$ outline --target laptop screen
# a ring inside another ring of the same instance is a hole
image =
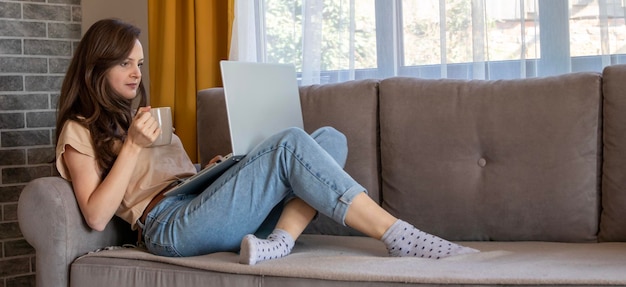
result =
[[[302,113],[295,69],[294,65],[231,61],[220,61],[224,88],[231,140],[234,155],[244,155],[251,151],[255,146],[268,137],[280,131],[290,127],[296,127],[303,128]]]

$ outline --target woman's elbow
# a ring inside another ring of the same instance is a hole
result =
[[[106,226],[107,225],[91,225],[89,226],[93,229],[92,230],[100,232],[104,231],[104,230]]]
[[[97,231],[103,231],[106,227],[109,221],[95,218],[85,218],[87,224],[92,230]]]

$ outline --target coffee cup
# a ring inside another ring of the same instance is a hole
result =
[[[170,107],[159,107],[157,108],[151,108],[150,111],[151,115],[154,117],[158,124],[161,129],[161,134],[157,138],[151,145],[153,147],[157,146],[168,145],[171,143],[173,131],[173,127],[172,120],[171,111]]]

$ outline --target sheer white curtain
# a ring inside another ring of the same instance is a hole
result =
[[[324,1],[269,1],[246,0],[242,1],[235,1],[235,19],[233,25],[231,47],[229,59],[243,61],[262,62],[295,63],[301,75],[301,85],[313,84],[322,82],[321,75],[322,71],[323,37],[322,37],[324,25],[323,17]],[[353,33],[353,28],[343,27],[342,33]],[[354,65],[346,65],[350,70],[354,70]],[[339,15],[343,17],[348,17],[348,21],[353,20],[349,16]],[[351,45],[349,40],[343,44]],[[343,80],[350,80],[350,77]],[[347,19],[338,19],[342,21]]]
[[[621,0],[378,0],[236,0],[235,19],[230,55],[231,60],[283,63],[295,63],[303,85],[345,81],[354,79],[405,76],[429,78],[493,79],[521,78],[552,75],[580,71],[601,71],[605,66],[626,62],[626,24],[624,20],[624,4]]]

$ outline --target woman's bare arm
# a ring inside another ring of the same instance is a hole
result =
[[[81,211],[87,223],[92,229],[101,231],[112,218],[120,205],[132,176],[139,154],[143,148],[148,147],[160,133],[157,123],[148,112],[149,108],[143,108],[133,120],[126,140],[123,144],[119,154],[108,175],[101,181],[100,176],[101,172],[94,158],[81,153],[67,144],[63,158],[70,174],[74,191]]]

